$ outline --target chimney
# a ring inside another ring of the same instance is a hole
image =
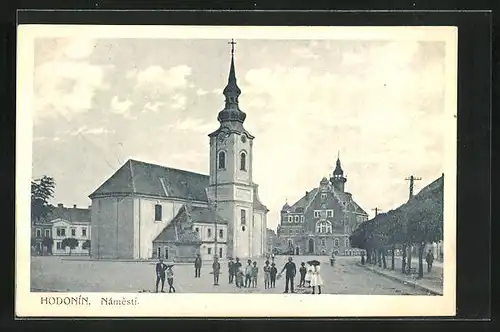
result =
[[[58,208],[62,208],[65,206],[61,203],[58,203],[57,206]]]
[[[76,209],[77,207],[76,203],[75,205],[74,203],[73,208]]]

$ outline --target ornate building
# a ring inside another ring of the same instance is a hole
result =
[[[304,196],[291,206],[286,203],[281,210],[281,219],[278,228],[278,236],[287,249],[295,254],[306,255],[325,255],[333,252],[337,255],[358,255],[361,250],[352,248],[349,243],[349,237],[359,224],[368,219],[368,215],[353,199],[351,193],[345,192],[345,184],[347,180],[344,175],[339,158],[337,160],[335,169],[329,181],[326,177],[321,180],[318,187],[306,192]]]
[[[237,84],[234,60],[234,42],[233,45],[228,82],[224,90],[225,108],[218,113],[219,129],[209,134],[209,175],[195,173],[133,160],[128,161],[93,193],[89,196],[92,200],[92,257],[97,258],[113,258],[146,259],[158,257],[184,261],[194,258],[194,253],[198,250],[204,259],[212,259],[215,254],[222,258],[237,257],[243,260],[264,255],[267,251],[267,207],[260,202],[258,195],[258,186],[253,180],[253,137],[243,126],[246,115],[239,107],[238,97],[242,93]]]

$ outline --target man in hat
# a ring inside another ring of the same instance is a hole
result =
[[[240,272],[242,265],[239,258],[237,257],[236,256],[236,261],[234,262],[233,267],[234,274],[236,278],[236,282],[235,283],[237,287],[242,287],[243,282],[242,282],[241,278],[237,277]]]
[[[430,273],[432,269],[432,265],[434,260],[434,256],[431,250],[429,248],[427,255],[426,256],[426,260],[428,269],[427,269],[429,274]]]
[[[218,281],[219,283],[220,266],[220,262],[219,264],[218,257],[216,256],[214,256],[214,260],[212,268],[213,268],[214,286],[219,286]]]
[[[285,289],[284,293],[288,293],[289,289],[289,283],[290,285],[290,289],[291,293],[294,293],[294,280],[296,273],[296,266],[294,262],[293,263],[293,258],[290,256],[288,259],[288,261],[284,266],[281,272],[280,271],[280,276],[286,269],[286,275],[285,273],[286,278]]]

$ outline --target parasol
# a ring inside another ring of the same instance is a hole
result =
[[[313,266],[317,266],[320,265],[320,262],[316,260],[310,260],[312,261],[308,261],[308,264]]]

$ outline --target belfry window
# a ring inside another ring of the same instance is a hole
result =
[[[244,171],[248,170],[246,168],[246,154],[245,152],[241,152],[240,157],[240,170]]]
[[[155,207],[155,221],[161,221],[162,219],[162,206],[160,204],[156,204]]]
[[[220,151],[218,155],[218,168],[221,169],[225,169],[226,167],[226,155],[224,151]]]
[[[332,233],[332,226],[330,222],[326,220],[327,221],[318,221],[316,224],[316,232],[319,233]]]

